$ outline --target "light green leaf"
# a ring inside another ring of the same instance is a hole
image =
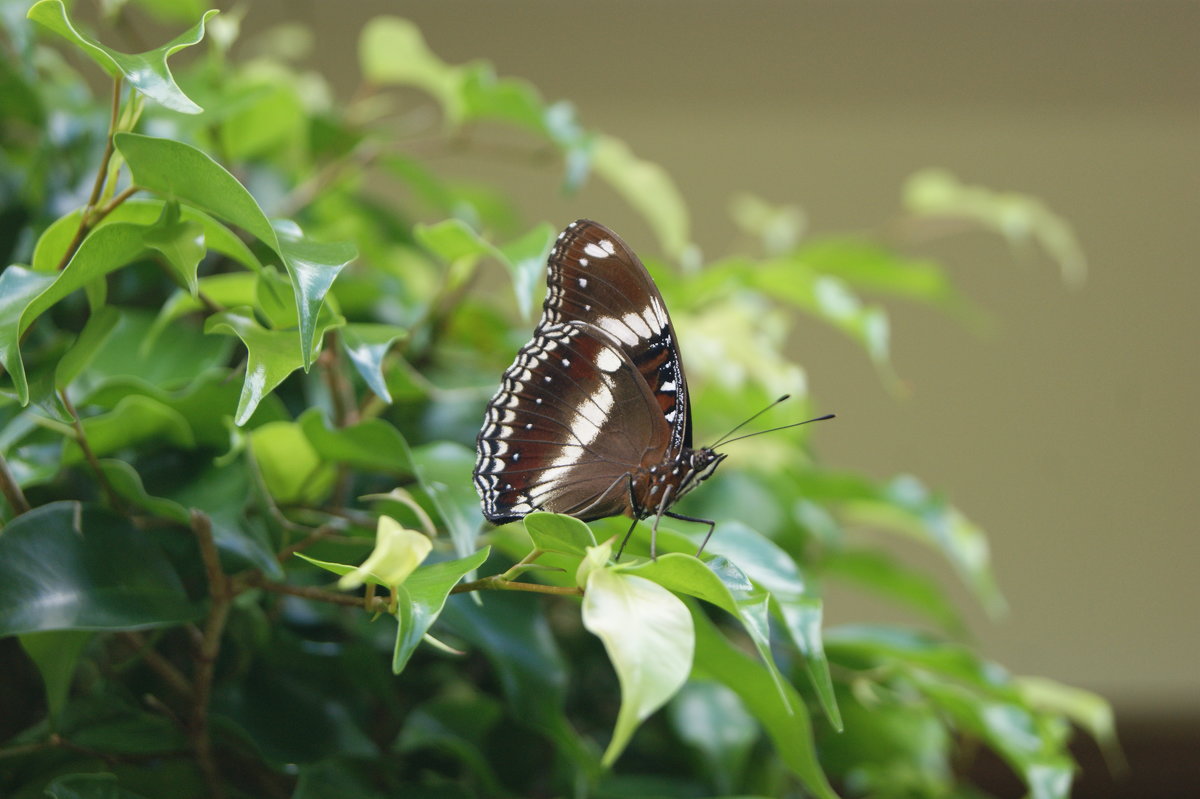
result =
[[[305,369],[310,366],[317,334],[318,316],[326,293],[339,272],[358,255],[352,245],[345,243],[320,243],[276,231],[254,199],[235,178],[203,152],[180,142],[127,133],[114,136],[115,144],[125,158],[138,186],[169,198],[175,198],[241,227],[276,251],[290,276],[300,322],[298,355]]]
[[[247,372],[235,417],[235,423],[240,426],[250,418],[261,401],[290,374],[303,366],[303,359],[295,347],[295,336],[293,332],[265,330],[246,312],[228,311],[208,318],[205,324],[205,333],[229,332],[241,339],[248,352]]]
[[[393,343],[408,336],[408,331],[403,328],[386,324],[352,323],[344,326],[340,331],[342,346],[361,377],[378,397],[386,403],[390,404],[392,399],[383,374],[383,360]]]
[[[318,456],[325,461],[348,464],[362,470],[374,472],[388,472],[401,475],[413,475],[412,459],[407,443],[395,427],[382,419],[371,419],[348,427],[336,429],[329,427],[321,409],[311,408],[302,414],[297,421]]]
[[[198,221],[181,219],[180,208],[177,202],[171,201],[166,204],[160,217],[144,234],[145,245],[159,252],[172,270],[191,294],[195,295],[197,291],[197,269],[207,250],[204,238],[204,228]]]
[[[190,206],[180,206],[180,218],[181,222],[198,222],[202,227],[204,240],[208,249],[222,254],[250,269],[261,270],[261,264],[247,245],[227,227],[206,214]],[[49,273],[55,272],[80,223],[83,211],[77,210],[56,219],[39,237],[32,259],[33,271]],[[149,226],[162,216],[167,205],[167,201],[145,198],[128,199],[109,213],[97,224],[96,228],[119,222],[126,222]],[[222,278],[228,275],[215,275]]]
[[[683,259],[691,248],[689,215],[683,197],[667,172],[658,164],[637,158],[625,142],[605,134],[596,137],[592,154],[594,169],[628,204],[641,214],[654,232],[663,251],[669,256],[677,260]]]
[[[287,84],[287,75],[266,74],[255,78],[260,85],[248,87],[236,94],[229,92],[228,107],[224,108],[225,117],[218,128],[223,153],[228,160],[236,162],[282,150],[306,136],[308,120],[305,115],[305,110],[295,88]]]
[[[526,516],[522,521],[536,548],[546,551],[577,555],[583,555],[589,547],[594,547],[596,543],[591,530],[585,523],[573,517],[545,512],[535,512]]]
[[[72,502],[58,502],[38,507],[9,522],[0,536],[0,636],[49,630],[90,630],[139,629],[194,620],[200,611],[188,598],[182,582],[154,541],[123,518],[104,509]]]
[[[1095,693],[1041,677],[1023,676],[1014,678],[1014,684],[1020,696],[1031,707],[1041,712],[1061,714],[1088,733],[1099,745],[1104,752],[1111,768],[1118,772],[1127,768],[1117,737],[1113,709],[1109,702]]]
[[[914,174],[906,183],[903,194],[904,208],[918,218],[965,219],[997,233],[1018,246],[1033,241],[1046,250],[1059,264],[1064,281],[1071,285],[1081,284],[1086,276],[1086,259],[1069,223],[1053,212],[1039,198],[1012,192],[998,192],[985,187],[965,184],[949,172],[939,169],[927,169]]]
[[[368,581],[381,580],[383,586],[395,591],[424,560],[432,550],[432,543],[428,537],[420,532],[406,528],[388,516],[379,516],[377,523],[376,543],[372,551],[360,566],[342,576],[337,583],[341,590],[353,590]]]
[[[441,105],[449,126],[456,126],[461,119],[464,110],[460,87],[462,81],[461,68],[449,66],[429,49],[419,29],[411,21],[393,16],[376,16],[364,27],[359,42],[359,57],[361,71],[365,80],[378,85],[412,85],[431,94]]]
[[[791,686],[785,684],[785,702],[781,702],[762,666],[744,654],[725,638],[698,608],[693,607],[692,611],[696,640],[694,674],[714,678],[735,692],[747,709],[763,726],[774,743],[775,750],[783,762],[802,782],[809,792],[820,799],[839,799],[828,781],[816,756],[810,720],[803,701]]]
[[[141,93],[172,110],[189,114],[200,114],[203,109],[188,98],[175,82],[166,61],[177,50],[196,44],[202,40],[206,21],[219,11],[214,9],[206,12],[197,24],[166,44],[154,49],[137,54],[127,54],[111,49],[80,34],[71,23],[61,0],[42,0],[29,8],[28,17],[72,42],[112,76],[120,75]]]
[[[601,638],[620,681],[622,700],[612,738],[601,761],[608,767],[619,757],[639,723],[665,703],[684,683],[691,669],[695,640],[690,616],[685,605],[666,589],[646,579],[605,568],[593,570],[587,580],[582,610],[583,623],[589,631]]]
[[[795,255],[796,259],[818,273],[835,277],[858,289],[896,296],[949,308],[966,309],[966,301],[957,293],[945,271],[935,261],[909,257],[862,239],[846,237],[842,238],[825,238],[802,247]]]
[[[322,460],[299,425],[294,422],[270,422],[249,432],[250,445],[266,486],[272,497],[280,504],[301,503],[317,504],[330,489],[336,476],[334,467]]]
[[[958,611],[935,580],[905,566],[884,553],[862,549],[848,549],[829,552],[822,561],[822,569],[825,575],[842,579],[924,613],[952,634],[961,633],[965,628]]]
[[[490,547],[485,547],[464,558],[421,566],[405,580],[397,597],[401,610],[397,617],[399,623],[392,664],[393,673],[400,674],[420,642],[441,613],[450,592],[463,577],[477,569],[485,562],[490,553]]]

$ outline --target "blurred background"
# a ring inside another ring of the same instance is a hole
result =
[[[740,190],[803,207],[813,234],[882,227],[896,215],[903,180],[921,167],[946,167],[968,183],[1035,194],[1072,223],[1090,262],[1087,282],[1069,288],[1044,253],[1012,251],[995,236],[973,234],[940,240],[922,253],[940,258],[989,318],[969,327],[929,309],[892,304],[893,352],[903,391],[892,391],[856,346],[815,321],[799,324],[793,351],[806,366],[817,409],[840,416],[813,435],[826,464],[883,478],[907,470],[944,491],[990,534],[996,571],[1011,608],[994,624],[960,591],[984,652],[1019,673],[1044,675],[1099,692],[1116,705],[1119,732],[1134,768],[1130,781],[1113,783],[1095,752],[1081,751],[1086,770],[1077,795],[1171,796],[1169,785],[1187,785],[1200,738],[1200,658],[1197,517],[1200,512],[1200,358],[1200,263],[1200,4],[1193,2],[1084,2],[923,0],[912,2],[538,2],[340,3],[258,0],[243,23],[246,37],[287,20],[315,30],[313,62],[345,99],[357,85],[356,38],[365,20],[382,12],[406,16],[421,26],[432,50],[449,62],[490,59],[500,74],[528,78],[550,99],[570,99],[585,124],[624,138],[638,155],[667,167],[691,205],[694,241],[711,257],[738,243],[727,207]],[[617,228],[636,250],[655,252],[651,232],[613,194],[595,183],[576,197],[561,196],[558,171],[489,165],[483,179],[499,181],[522,197],[530,217],[561,224],[585,214]],[[882,610],[848,591],[827,599],[828,623],[875,618]],[[938,559],[914,546],[908,556],[955,581]]]

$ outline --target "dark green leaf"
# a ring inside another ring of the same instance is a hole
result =
[[[160,440],[182,449],[190,449],[196,445],[190,425],[180,413],[161,402],[148,396],[130,395],[122,399],[111,411],[87,418],[82,421],[83,430],[93,454],[100,457],[149,441]],[[64,446],[62,460],[65,465],[84,461],[84,454],[78,443],[72,442]]]
[[[60,390],[68,386],[91,361],[98,349],[102,347],[120,319],[120,313],[113,307],[104,307],[91,315],[73,346],[60,360],[55,370],[55,388]]]
[[[197,291],[197,269],[207,250],[204,238],[204,228],[198,221],[182,219],[178,203],[171,201],[165,205],[161,217],[143,234],[146,246],[160,253],[167,264],[190,293],[195,295]]]
[[[115,775],[106,773],[78,773],[63,775],[55,778],[46,786],[45,794],[53,799],[143,799],[142,795],[131,792],[120,787]]]
[[[450,442],[440,442],[413,449],[411,453],[420,485],[433,503],[450,533],[456,552],[461,556],[467,556],[475,552],[475,541],[482,522],[480,505],[471,477],[475,461],[475,453],[463,446]]]
[[[25,633],[19,636],[22,648],[36,665],[41,675],[45,689],[50,721],[55,728],[67,702],[77,663],[83,649],[92,636],[92,632],[67,630]]]
[[[787,766],[802,782],[807,790],[821,799],[837,799],[837,795],[826,778],[817,759],[809,716],[802,700],[789,685],[784,685],[786,703],[782,703],[764,668],[734,647],[699,610],[694,608],[692,613],[696,632],[696,651],[694,672],[699,675],[711,677],[734,691],[747,709],[762,725],[774,742],[776,751]]]
[[[148,533],[135,529],[127,520],[101,508],[61,501],[37,508],[13,520],[0,534],[0,635],[52,630],[138,629],[194,620],[199,609],[189,601],[178,577]]]
[[[246,423],[267,394],[280,384],[287,376],[304,365],[304,360],[296,349],[294,332],[266,330],[246,312],[228,311],[208,318],[205,324],[205,333],[228,331],[241,339],[248,352],[247,372],[234,419],[239,426]]]

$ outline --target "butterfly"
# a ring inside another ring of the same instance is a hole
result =
[[[654,532],[661,516],[707,524],[706,544],[716,523],[672,512],[672,505],[712,474],[726,455],[707,447],[693,448],[688,387],[674,329],[661,295],[641,261],[619,236],[599,223],[578,219],[560,233],[548,257],[547,290],[542,317],[530,340],[519,352],[487,407],[477,442],[477,458],[473,477],[485,518],[498,525],[541,510],[570,515],[586,521],[621,515],[634,519],[625,541],[639,520],[655,516]]]

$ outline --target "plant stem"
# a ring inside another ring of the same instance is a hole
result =
[[[118,634],[119,638],[125,642],[133,651],[133,656],[142,659],[165,683],[182,696],[189,697],[193,694],[193,687],[181,671],[155,650],[151,644],[139,633],[131,631],[125,631]]]
[[[211,521],[207,515],[193,509],[191,516],[191,526],[197,538],[209,586],[210,606],[196,660],[196,670],[193,680],[193,701],[189,729],[192,747],[210,795],[214,799],[223,799],[224,791],[213,755],[208,726],[208,709],[216,661],[219,654],[222,634],[232,604],[233,594],[231,582],[221,569],[218,553],[212,533]]]
[[[71,416],[74,430],[74,437],[84,455],[85,459],[96,476],[111,507],[119,512],[123,511],[124,505],[120,497],[110,483],[103,471],[96,456],[89,443],[78,413],[69,398],[65,389],[60,389],[59,394],[62,401]]]
[[[504,590],[561,595],[569,595],[582,596],[584,592],[582,588],[576,587],[542,585],[544,584],[512,581],[504,579],[502,575],[497,575],[466,583],[458,584],[449,592],[453,594],[479,590]]]
[[[349,607],[364,608],[364,601],[363,597],[346,594],[341,594],[319,588],[308,586],[298,586],[274,582],[259,577],[251,580],[250,585],[277,593]],[[383,597],[374,597],[367,609],[371,612],[382,612],[387,610],[388,600]]]
[[[9,468],[5,459],[0,454],[0,491],[8,502],[13,511],[15,516],[28,512],[31,508],[20,486]]]

